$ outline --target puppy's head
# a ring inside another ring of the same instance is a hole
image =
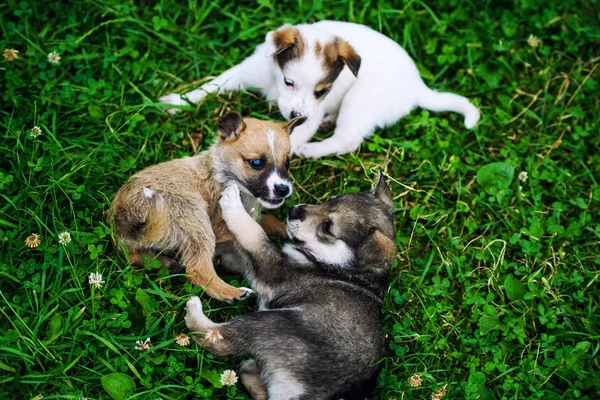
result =
[[[317,35],[313,31],[308,31],[303,34],[301,28],[290,25],[285,25],[280,28],[269,33],[266,39],[268,56],[273,57],[277,66],[275,70],[278,93],[278,107],[285,118],[289,119],[299,116],[310,116],[315,110],[320,102],[326,98],[336,80],[346,65],[353,75],[357,76],[361,63],[361,59],[350,44],[342,39],[323,32]]]
[[[394,258],[396,251],[394,228],[393,198],[390,189],[381,173],[373,192],[357,194],[348,194],[331,197],[321,205],[299,205],[290,210],[287,224],[288,234],[297,249],[320,263],[342,269],[357,268],[375,270],[386,273]]]
[[[242,190],[247,192],[259,200],[265,208],[276,208],[282,205],[286,198],[290,196],[293,188],[289,176],[289,160],[290,146],[289,135],[295,127],[303,122],[304,118],[297,118],[285,123],[278,123],[250,118],[243,119],[240,115],[234,112],[229,112],[221,118],[218,124],[219,141],[214,148],[213,155],[217,177],[222,182],[235,181]]]

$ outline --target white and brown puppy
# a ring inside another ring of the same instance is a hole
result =
[[[245,288],[236,288],[226,283],[216,275],[212,262],[216,244],[233,243],[234,237],[223,220],[218,200],[225,182],[235,182],[241,191],[245,209],[256,217],[261,204],[265,208],[278,208],[292,192],[292,184],[289,178],[289,134],[301,120],[295,119],[287,123],[277,123],[248,118],[244,120],[238,113],[230,112],[221,118],[218,124],[219,141],[197,156],[173,160],[149,167],[133,175],[116,194],[112,203],[113,217],[111,221],[115,232],[121,244],[127,249],[130,260],[137,265],[144,264],[144,257],[158,258],[163,265],[171,265],[176,260],[185,266],[188,277],[193,284],[200,285],[212,297],[222,300],[232,300],[244,297],[252,291]],[[273,219],[264,218],[264,228],[273,228]]]
[[[224,218],[248,260],[249,279],[260,300],[260,311],[239,316],[227,323],[215,323],[205,316],[199,299],[194,297],[188,301],[185,321],[195,340],[214,355],[244,355],[252,357],[241,365],[240,374],[241,382],[255,399],[362,399],[369,395],[377,379],[378,363],[384,355],[384,342],[381,326],[381,307],[387,288],[389,269],[396,255],[393,202],[391,192],[381,175],[373,192],[330,197],[324,204],[295,206],[290,211],[288,221],[289,243],[281,250],[270,241],[257,223],[246,213],[235,185],[227,186],[220,201]]]
[[[438,112],[451,111],[463,114],[465,126],[469,129],[475,126],[480,117],[479,110],[464,97],[455,94],[436,92],[427,87],[421,78],[414,62],[403,48],[386,36],[363,25],[332,21],[322,21],[314,24],[286,25],[267,34],[265,43],[259,45],[254,53],[240,64],[226,71],[210,82],[184,95],[172,94],[159,98],[161,102],[176,105],[186,105],[186,100],[196,104],[209,93],[238,90],[245,88],[260,88],[268,100],[277,102],[283,116],[290,119],[299,116],[307,116],[307,120],[291,137],[293,154],[317,158],[333,153],[344,154],[358,149],[363,139],[375,130],[395,123],[417,106]],[[335,134],[319,143],[308,143],[318,129],[331,130],[335,125]]]

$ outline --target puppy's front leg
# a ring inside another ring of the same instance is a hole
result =
[[[249,215],[245,209],[240,197],[240,192],[237,184],[231,182],[226,185],[219,201],[221,208],[223,218],[238,243],[241,247],[252,255],[264,252],[265,248],[272,245],[269,240],[267,235],[260,225]]]
[[[235,91],[243,89],[247,87],[262,88],[268,87],[269,81],[269,75],[266,66],[265,60],[257,52],[247,58],[241,63],[227,70],[211,81],[205,84],[199,88],[184,94],[173,93],[159,98],[159,102],[175,105],[187,105],[188,101],[192,103],[198,103],[207,95],[213,93],[220,93],[228,91]],[[180,110],[173,108],[166,110],[172,115]]]
[[[297,149],[311,140],[311,139],[317,131],[324,118],[324,114],[323,110],[319,109],[312,115],[308,116],[307,120],[301,125],[295,128],[290,136],[291,153],[295,155],[299,155]]]

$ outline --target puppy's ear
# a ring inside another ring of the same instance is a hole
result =
[[[276,30],[268,33],[266,37],[268,57],[275,57],[280,67],[283,68],[286,63],[293,59],[301,57],[304,53],[305,45],[302,36],[297,28],[289,24],[286,24]]]
[[[296,127],[301,125],[306,121],[307,117],[305,116],[301,116],[294,118],[289,121],[285,123],[284,128],[287,132],[289,134],[293,133],[292,132]]]
[[[377,228],[371,228],[369,234],[362,244],[359,247],[357,253],[357,260],[360,266],[364,267],[369,266],[375,266],[379,268],[384,268],[387,270],[391,265],[396,255],[396,242],[384,234]]]
[[[241,132],[245,130],[246,126],[241,116],[236,112],[228,112],[218,121],[217,129],[219,133],[222,140],[228,140],[235,139]]]
[[[393,196],[391,190],[386,181],[381,170],[378,174],[378,179],[374,189],[371,193],[377,198],[383,202],[391,208],[393,213]]]
[[[340,41],[338,44],[338,55],[348,67],[356,78],[361,65],[361,58],[354,49],[348,42],[344,41]]]

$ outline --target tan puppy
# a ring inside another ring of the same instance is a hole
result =
[[[186,267],[186,272],[191,282],[204,288],[209,296],[222,300],[240,299],[251,293],[250,289],[232,287],[216,275],[212,260],[215,253],[215,245],[231,243],[235,240],[223,219],[218,201],[225,182],[234,181],[240,189],[245,209],[256,218],[261,204],[265,208],[278,208],[293,191],[289,175],[290,134],[294,127],[302,123],[303,119],[296,119],[283,124],[253,119],[243,119],[238,113],[229,112],[218,123],[219,140],[210,149],[195,156],[169,161],[149,167],[135,174],[116,194],[112,203],[113,213],[112,226],[120,242],[127,251],[131,262],[143,266],[145,257],[156,258],[166,267],[178,261]],[[265,220],[265,228],[275,225],[272,220]]]

